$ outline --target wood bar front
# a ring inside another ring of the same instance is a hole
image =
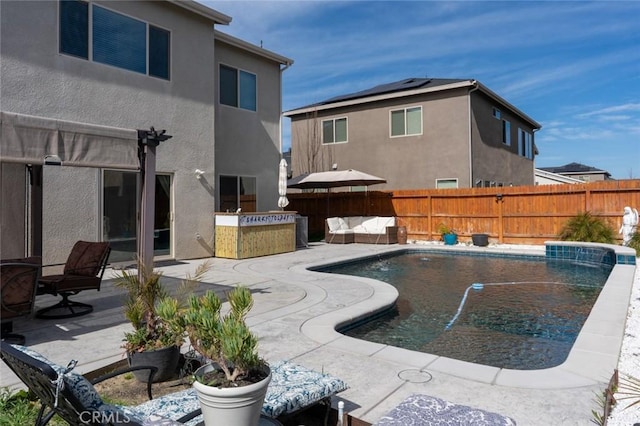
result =
[[[296,212],[286,211],[277,212],[237,213],[215,213],[215,257],[242,259],[295,251],[296,239],[295,220]]]

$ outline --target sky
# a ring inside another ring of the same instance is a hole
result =
[[[607,171],[616,179],[640,178],[640,1],[406,1],[236,1],[197,0],[202,3],[233,18],[229,26],[217,26],[218,30],[291,59],[295,63],[283,73],[283,110],[287,111],[341,95],[412,77],[476,79],[543,126],[534,136],[539,153],[535,161],[535,167],[553,167],[575,162]],[[290,121],[284,118],[282,131],[285,150],[290,146]]]

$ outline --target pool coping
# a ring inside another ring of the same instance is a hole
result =
[[[537,389],[555,389],[588,386],[599,383],[607,383],[617,366],[622,344],[636,265],[616,262],[606,282],[565,361],[556,367],[533,370],[516,370],[488,366],[357,339],[338,333],[336,329],[392,307],[398,296],[397,290],[389,284],[369,278],[349,277],[365,282],[372,288],[372,296],[358,303],[310,319],[301,326],[301,332],[309,338],[329,347],[391,362],[399,362],[423,371],[433,371],[483,383],[504,386]],[[545,257],[546,247],[550,244],[558,246],[583,245],[611,249],[616,255],[616,259],[632,257],[635,264],[635,252],[627,247],[604,244],[556,241],[549,241],[537,249],[506,249],[498,247],[452,246],[429,246],[411,245],[395,246],[373,256],[410,251],[452,251],[471,252],[482,255],[501,255],[508,254]],[[347,261],[354,261],[372,257],[370,254],[347,259],[336,259],[330,262],[322,262],[302,267],[307,273],[322,274],[313,269]]]

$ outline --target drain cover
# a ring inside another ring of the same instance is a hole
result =
[[[399,372],[398,377],[401,379],[411,383],[424,383],[428,382],[432,379],[432,375],[425,371],[414,369],[407,369]]]

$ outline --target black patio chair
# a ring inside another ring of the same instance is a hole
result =
[[[41,406],[35,424],[37,426],[45,426],[56,414],[72,426],[92,424],[101,425],[117,425],[142,426],[146,420],[133,416],[135,408],[106,404],[97,393],[93,385],[122,374],[137,370],[149,370],[149,379],[147,385],[147,392],[149,399],[153,399],[151,384],[153,376],[158,369],[153,366],[142,366],[123,368],[89,381],[83,376],[72,371],[76,361],[71,361],[66,368],[51,362],[38,353],[28,348],[7,343],[2,341],[0,357],[38,399]],[[182,424],[200,414],[199,409],[172,421],[168,420],[163,424]],[[157,399],[160,405],[163,398],[170,398],[172,394]],[[134,411],[126,411],[127,407]]]
[[[38,280],[38,294],[62,295],[62,300],[54,305],[36,311],[36,318],[55,319],[74,317],[87,314],[93,311],[93,305],[69,300],[69,296],[77,294],[81,291],[88,290],[100,290],[102,280],[107,264],[110,251],[109,242],[96,242],[78,241],[74,245],[65,264],[63,274],[43,276]]]

